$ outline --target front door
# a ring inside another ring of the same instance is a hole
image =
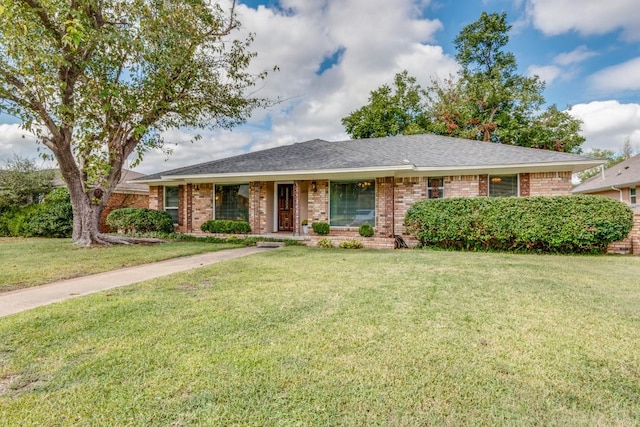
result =
[[[293,220],[293,184],[278,184],[278,231],[294,231]]]

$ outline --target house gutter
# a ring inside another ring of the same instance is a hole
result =
[[[623,190],[614,186],[609,187],[613,190],[618,191],[619,191],[619,201],[622,202],[623,202]]]

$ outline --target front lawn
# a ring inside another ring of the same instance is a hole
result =
[[[0,319],[0,425],[137,425],[180,426],[203,425],[319,426],[508,425],[639,425],[640,417],[640,257],[549,256],[419,251],[356,251],[287,247],[128,287],[76,299]]]
[[[240,246],[227,244],[211,244],[200,242],[187,242],[173,241],[168,243],[149,245],[117,245],[106,247],[87,248],[74,245],[70,239],[8,238],[0,238],[0,293],[12,290],[41,285],[60,280],[173,258],[215,251]]]

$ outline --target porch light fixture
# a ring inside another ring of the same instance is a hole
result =
[[[502,179],[499,177],[492,177],[490,182],[497,183],[501,182]]]
[[[317,192],[317,185],[316,181],[312,181],[311,184],[311,189],[313,192]]]

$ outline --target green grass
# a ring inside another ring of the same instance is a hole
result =
[[[150,425],[154,426],[229,425],[283,426],[304,425],[388,426],[455,425],[632,426],[640,422],[640,258],[551,256],[415,251],[353,251],[287,247],[128,287],[60,303],[0,319],[0,425]]]
[[[8,291],[50,283],[54,281],[87,275],[161,260],[231,248],[240,245],[222,244],[208,244],[200,242],[174,242],[151,245],[117,245],[106,247],[87,248],[75,246],[69,239],[42,239],[0,238],[0,293]]]

